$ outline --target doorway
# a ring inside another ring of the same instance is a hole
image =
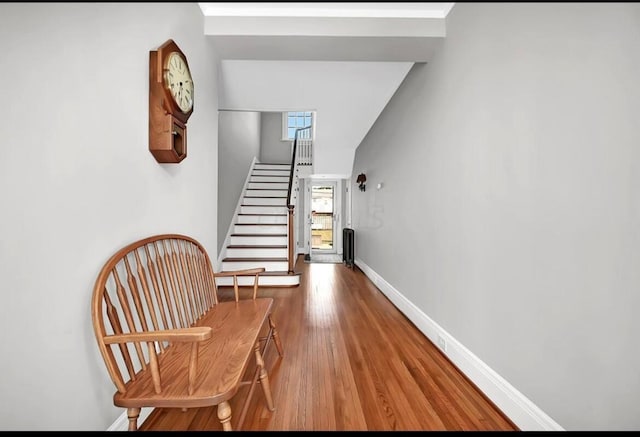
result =
[[[313,181],[311,184],[310,194],[311,218],[310,222],[311,230],[310,253],[323,254],[337,253],[337,199],[337,183],[334,181]]]

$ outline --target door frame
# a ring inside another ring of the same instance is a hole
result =
[[[343,183],[343,179],[313,178],[305,179],[304,214],[304,233],[305,251],[311,256],[312,252],[328,254],[342,254],[342,239],[343,209],[342,189]],[[311,242],[311,223],[312,225],[311,210],[312,186],[317,185],[325,185],[334,185],[333,212],[333,239],[334,241],[333,248],[329,250],[325,249],[313,249]]]

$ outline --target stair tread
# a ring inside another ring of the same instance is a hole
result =
[[[286,196],[244,196],[244,198],[270,198],[285,199],[288,197]]]
[[[278,213],[240,213],[237,215],[248,216],[287,216],[287,214],[283,213],[282,214]]]
[[[265,248],[273,248],[278,249],[287,248],[287,246],[285,245],[228,245],[227,248],[255,248],[260,249]]]
[[[288,226],[287,224],[279,223],[235,223],[235,225],[244,226],[253,226],[257,225],[270,226]]]
[[[267,271],[260,273],[260,276],[296,276],[296,275],[300,276],[302,272],[295,272],[290,273],[287,271]],[[237,276],[254,276],[254,274],[250,274],[242,275],[243,274]],[[220,272],[222,273],[229,272],[223,270]]]
[[[288,235],[286,234],[266,234],[246,233],[235,233],[230,235],[230,236],[241,237],[285,237]]]
[[[253,261],[270,262],[287,262],[288,260],[286,257],[284,258],[281,257],[277,258],[262,257],[258,258],[259,257],[247,258],[237,258],[233,257],[231,258],[227,257],[229,258],[225,258],[221,261],[226,262],[244,262],[248,261],[255,262]]]

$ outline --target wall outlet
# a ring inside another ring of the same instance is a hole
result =
[[[438,346],[444,351],[448,350],[447,349],[446,340],[440,335],[439,334],[437,338]]]

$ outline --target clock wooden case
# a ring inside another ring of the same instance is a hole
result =
[[[193,111],[194,86],[186,56],[174,41],[169,39],[156,50],[150,51],[149,58],[149,150],[159,163],[180,163],[187,155],[187,122]]]

